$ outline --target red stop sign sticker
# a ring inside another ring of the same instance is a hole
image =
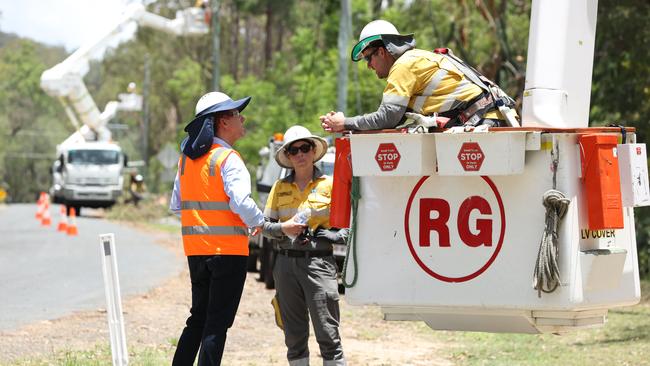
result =
[[[474,142],[466,142],[462,144],[462,145],[458,154],[458,159],[461,165],[465,171],[479,171],[484,160],[485,156],[478,143]]]
[[[378,147],[375,157],[380,169],[383,171],[391,171],[396,169],[399,163],[401,156],[395,145],[392,143],[381,143]]]

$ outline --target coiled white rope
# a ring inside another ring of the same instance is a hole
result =
[[[546,208],[545,229],[541,240],[534,272],[533,281],[533,286],[538,292],[538,297],[541,297],[542,292],[549,293],[553,292],[560,284],[560,276],[558,262],[558,228],[562,218],[564,217],[568,209],[570,202],[563,193],[554,189],[545,192],[543,196],[543,203]]]

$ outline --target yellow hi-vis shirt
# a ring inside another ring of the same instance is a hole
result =
[[[448,60],[442,55],[424,50],[414,49],[406,52],[396,60],[389,71],[387,82],[383,95],[382,103],[404,106],[416,113],[427,115],[444,112],[456,109],[464,103],[472,100],[483,92],[481,88],[472,82]],[[485,114],[484,118],[503,119],[495,109]]]
[[[294,181],[294,173],[286,177],[275,182],[269,194],[264,212],[264,217],[282,222],[289,220],[297,213],[299,209],[308,208],[311,212],[311,216],[307,223],[310,229],[314,230],[319,227],[327,229],[331,227],[329,222],[331,194],[333,181],[331,176],[324,175],[315,167],[313,177],[302,192]]]

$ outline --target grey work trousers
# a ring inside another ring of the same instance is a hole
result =
[[[308,258],[304,257],[289,257],[279,254],[273,272],[281,315],[284,325],[285,343],[288,348],[287,355],[290,365],[305,366],[309,364],[308,338],[309,334],[309,319],[310,315],[314,326],[314,331],[325,366],[341,366],[346,365],[344,358],[339,331],[339,323],[340,315],[336,265],[333,256]]]

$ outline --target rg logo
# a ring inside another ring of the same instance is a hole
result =
[[[430,181],[426,175],[414,187],[407,203],[404,222],[406,238],[410,251],[416,262],[426,273],[439,280],[447,282],[463,282],[468,281],[480,275],[494,262],[502,246],[506,227],[504,206],[500,195],[494,183],[487,176],[473,177],[438,177]],[[457,187],[461,185],[472,189],[458,191]],[[462,183],[452,182],[462,178]],[[466,191],[474,192],[467,196]]]

